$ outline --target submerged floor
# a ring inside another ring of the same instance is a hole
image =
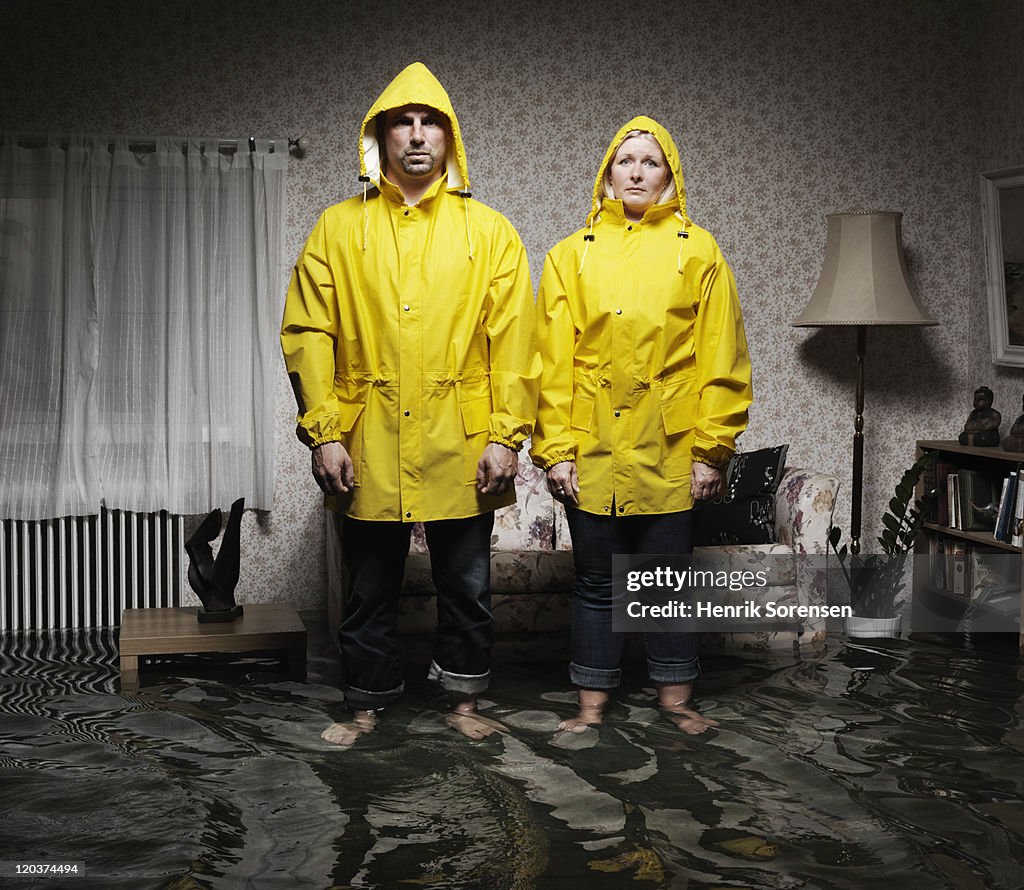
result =
[[[507,725],[508,733],[473,743],[442,725],[442,698],[411,664],[406,698],[388,712],[379,729],[349,750],[329,747],[318,736],[326,724],[346,713],[335,685],[337,665],[323,644],[308,684],[290,683],[270,660],[225,664],[185,658],[144,674],[139,694],[119,695],[114,644],[107,634],[6,637],[0,665],[0,861],[80,861],[85,876],[57,880],[0,878],[0,886],[83,888],[326,888],[330,887],[521,888],[817,888],[1024,887],[1024,684],[1015,659],[908,641],[862,644],[833,641],[820,656],[756,655],[707,657],[700,704],[722,724],[702,737],[686,737],[657,713],[641,676],[631,674],[605,725],[579,736],[557,737],[554,727],[573,710],[564,664],[498,664],[485,713]]]

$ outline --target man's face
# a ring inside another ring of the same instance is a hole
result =
[[[406,176],[416,178],[427,177],[439,172],[443,166],[447,148],[448,123],[446,116],[429,106],[408,105],[397,109],[387,110],[385,118],[385,146],[388,172],[400,172]]]

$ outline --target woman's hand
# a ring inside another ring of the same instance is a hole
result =
[[[549,490],[554,498],[566,505],[578,506],[579,485],[575,461],[562,461],[552,466],[547,472],[547,483]]]
[[[722,480],[722,472],[706,464],[700,463],[695,461],[692,465],[691,476],[691,492],[695,500],[710,500],[719,494]]]

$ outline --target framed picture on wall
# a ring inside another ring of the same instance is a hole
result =
[[[983,228],[985,242],[990,337],[994,364],[1024,367],[1024,167],[982,173],[983,213]]]

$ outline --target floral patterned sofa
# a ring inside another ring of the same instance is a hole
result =
[[[536,642],[567,637],[573,570],[571,545],[563,508],[548,493],[543,472],[532,465],[524,448],[516,479],[518,503],[497,512],[492,540],[492,605],[496,634],[512,655],[537,651]],[[825,583],[824,560],[838,484],[836,477],[787,466],[776,492],[775,524],[778,543],[732,545],[695,548],[695,567],[737,566],[737,558],[755,570],[770,564],[769,585],[754,594],[759,599],[802,605],[824,601]],[[436,623],[436,608],[428,555],[422,526],[414,527],[400,604],[399,630],[402,635],[431,635]],[[742,634],[720,632],[703,634],[702,649],[740,645],[753,648],[820,642],[824,637],[824,621],[808,622],[801,628],[792,626]],[[341,549],[327,513],[328,619],[332,633],[336,632],[343,614]]]

